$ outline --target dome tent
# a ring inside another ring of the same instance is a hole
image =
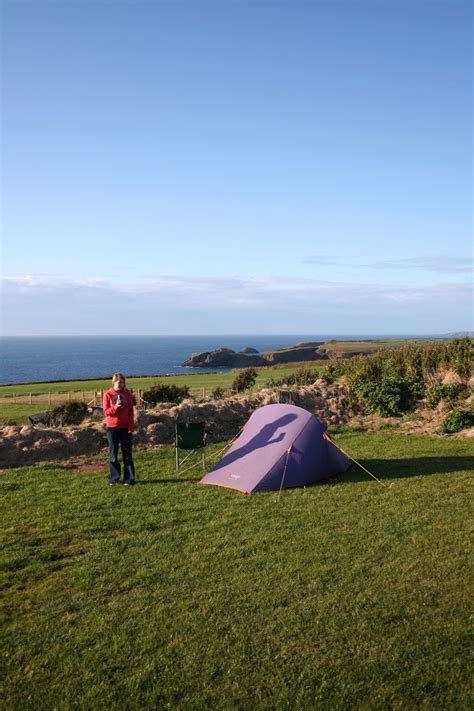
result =
[[[273,404],[259,408],[251,415],[242,432],[227,452],[214,468],[202,479],[200,483],[235,489],[245,493],[252,493],[283,488],[303,486],[345,471],[351,465],[351,461],[325,436],[327,426],[321,423],[309,412],[296,406],[283,404]]]

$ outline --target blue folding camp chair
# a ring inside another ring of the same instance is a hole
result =
[[[176,471],[179,471],[184,465],[201,452],[203,470],[205,470],[205,461],[206,431],[204,422],[175,422],[175,443],[176,465]],[[180,452],[182,453],[181,459]]]

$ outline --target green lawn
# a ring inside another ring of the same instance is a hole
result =
[[[235,491],[197,486],[198,471],[175,475],[171,447],[136,454],[139,483],[133,488],[107,487],[105,471],[82,473],[54,464],[6,471],[0,478],[2,534],[2,708],[7,709],[334,709],[464,709],[471,708],[469,664],[468,496],[474,449],[469,441],[391,435],[350,433],[337,436],[340,445],[392,487],[386,489],[355,469],[332,481],[302,489],[284,490],[279,504],[273,492],[246,497]]]

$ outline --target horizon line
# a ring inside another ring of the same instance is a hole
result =
[[[437,333],[424,333],[420,332],[406,333],[375,333],[371,334],[357,333],[327,333],[323,334],[311,333],[224,333],[186,334],[128,334],[126,338],[153,338],[157,337],[174,338],[187,338],[191,337],[196,338],[217,337],[221,338],[232,337],[267,337],[296,336],[323,335],[327,337],[369,336],[374,337],[443,337],[449,335],[461,333],[469,334],[474,332],[471,327],[467,329],[457,329],[451,332]],[[117,334],[112,334],[90,333],[91,334],[0,334],[0,338],[111,338],[117,338]]]

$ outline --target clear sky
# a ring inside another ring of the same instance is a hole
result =
[[[104,0],[2,0],[2,331],[3,335],[271,333],[441,333],[472,329],[472,4],[461,0],[256,0],[128,1]]]

